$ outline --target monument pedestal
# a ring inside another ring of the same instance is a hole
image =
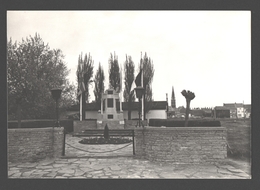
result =
[[[97,121],[97,129],[104,129],[106,124],[107,124],[109,129],[124,129],[124,120],[122,108],[120,104],[120,98],[118,93],[117,93],[112,89],[108,89],[102,95],[101,105],[101,109],[98,114]]]

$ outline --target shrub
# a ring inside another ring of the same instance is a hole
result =
[[[149,122],[149,126],[159,127],[163,126],[170,127],[184,127],[185,125],[185,121],[183,120],[179,120],[161,119],[150,119]],[[188,127],[216,127],[221,126],[221,125],[220,121],[216,120],[189,120],[188,125]]]
[[[108,140],[109,138],[109,130],[107,125],[106,123],[104,130],[104,139]]]

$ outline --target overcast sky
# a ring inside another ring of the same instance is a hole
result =
[[[240,103],[251,104],[251,11],[7,11],[7,38],[19,42],[24,38],[39,33],[44,42],[49,44],[51,49],[61,49],[65,57],[65,61],[70,72],[69,78],[76,86],[76,72],[79,54],[91,53],[95,67],[95,73],[99,62],[103,65],[106,75],[106,87],[108,87],[108,61],[110,53],[117,52],[119,64],[123,65],[126,55],[131,55],[136,67],[136,76],[141,54],[146,53],[152,59],[155,70],[152,86],[154,101],[165,101],[167,92],[170,101],[172,86],[174,87],[177,107],[186,105],[185,98],[180,94],[183,89],[193,91],[197,97],[191,102],[191,107],[207,107],[220,106],[224,103]],[[94,100],[93,92],[90,99]]]

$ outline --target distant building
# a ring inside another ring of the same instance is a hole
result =
[[[200,109],[194,109],[190,110],[191,117],[193,117],[198,118],[196,117],[200,118],[204,117],[204,111]]]
[[[185,117],[186,109],[184,106],[181,106],[175,109],[175,117],[181,118],[179,117]]]
[[[246,115],[243,115],[247,118],[250,118],[251,116],[251,104],[244,104],[244,114]]]
[[[176,107],[176,103],[174,91],[173,86],[172,89],[171,102],[171,106],[168,107],[168,118],[171,118],[176,116],[176,109],[177,111]]]
[[[230,118],[243,118],[248,117],[248,113],[246,113],[245,105],[242,103],[225,103],[222,105],[230,110]],[[250,104],[250,109],[247,110],[250,110],[250,114],[251,112],[251,106]],[[246,107],[249,108],[248,104]]]
[[[227,107],[221,106],[217,106],[212,110],[213,114],[213,117],[216,118],[230,118],[230,111]]]
[[[203,116],[206,117],[213,117],[212,110],[211,108],[201,108],[201,109],[203,112]]]
[[[172,108],[176,108],[176,101],[175,96],[174,89],[172,86],[172,91],[171,102],[171,106]]]

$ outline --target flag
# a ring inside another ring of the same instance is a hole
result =
[[[141,80],[142,73],[142,69],[141,69],[136,78],[135,81],[136,86],[141,86],[142,85]]]
[[[131,85],[130,93],[131,92],[136,88],[136,85],[134,81],[133,81]]]
[[[136,79],[132,82],[130,92],[132,92],[137,86],[141,86],[141,78],[142,70],[140,70],[140,71],[136,77]]]
[[[84,82],[81,82],[80,85],[78,95],[79,97],[82,93],[82,92],[86,91],[85,85]]]

